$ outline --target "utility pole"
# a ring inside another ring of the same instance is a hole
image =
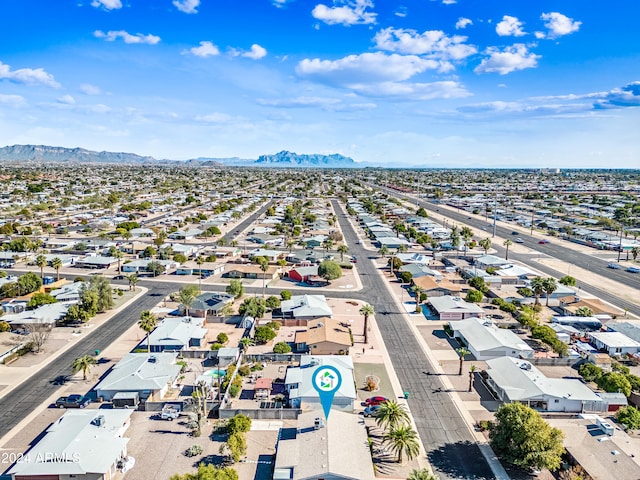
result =
[[[493,227],[492,237],[495,238],[496,234],[496,229],[497,211],[497,193],[494,197],[494,208]]]
[[[620,263],[621,256],[622,250],[622,241],[623,227],[623,223],[620,223],[619,226],[620,230],[619,243],[618,251],[617,262]]]
[[[532,211],[531,226],[531,236],[533,236],[534,221],[535,209],[535,203],[532,207]]]

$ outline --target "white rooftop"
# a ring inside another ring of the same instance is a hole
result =
[[[475,350],[479,352],[490,350],[502,347],[508,347],[516,350],[533,353],[533,349],[528,345],[519,337],[509,329],[497,327],[494,323],[474,317],[472,318],[450,322],[450,326],[456,331],[461,332],[464,337]]]
[[[589,334],[592,338],[597,340],[603,344],[613,348],[618,347],[640,347],[640,342],[632,339],[620,332],[594,332]]]

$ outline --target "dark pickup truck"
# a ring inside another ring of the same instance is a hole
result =
[[[72,394],[74,395],[65,396],[61,397],[56,400],[55,405],[58,408],[83,408],[90,404],[90,399],[78,394]]]

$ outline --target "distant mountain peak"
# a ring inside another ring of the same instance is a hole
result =
[[[328,155],[320,154],[299,154],[284,150],[275,154],[269,155],[262,155],[256,160],[255,164],[261,166],[268,166],[313,167],[354,167],[355,163],[353,159],[339,154],[332,154]]]

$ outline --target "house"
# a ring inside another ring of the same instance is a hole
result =
[[[586,410],[592,410],[592,405],[599,403],[601,399],[579,379],[555,378],[547,378],[536,367],[526,360],[509,357],[500,357],[487,360],[487,384],[495,393],[498,399],[504,402],[519,402],[539,410],[549,412],[582,412]]]
[[[145,237],[151,237],[155,235],[155,233],[152,229],[146,228],[134,228],[129,231],[132,237],[136,238]]]
[[[628,337],[622,333],[616,331],[612,332],[592,332],[588,334],[596,348],[607,353],[611,356],[621,356],[621,355],[638,353],[640,350],[640,342],[639,342]]]
[[[433,258],[434,257],[429,256],[419,253],[398,253],[394,256],[397,258],[404,264],[408,264],[415,263],[420,264],[429,265]]]
[[[12,329],[23,328],[29,330],[31,326],[38,325],[45,325],[49,328],[53,327],[57,321],[62,319],[66,314],[70,304],[58,303],[49,304],[43,305],[33,310],[26,310],[19,313],[9,314],[2,316],[2,321],[6,321],[11,325]]]
[[[265,249],[260,248],[252,250],[248,254],[248,258],[253,259],[256,257],[264,257],[271,262],[275,262],[284,256],[284,252],[277,250]]]
[[[118,264],[118,259],[114,257],[102,256],[96,256],[88,255],[75,261],[75,267],[81,268],[96,269],[107,269],[113,266]]]
[[[221,367],[225,367],[236,363],[239,358],[240,354],[240,349],[237,347],[224,347],[217,350],[213,350],[209,353],[208,358],[217,366]]]
[[[205,319],[209,316],[218,316],[221,310],[223,309],[225,305],[233,303],[234,296],[226,293],[210,292],[206,292],[197,297],[192,304],[189,310],[189,314],[196,317],[200,317]]]
[[[310,278],[314,278],[318,276],[318,265],[311,266],[299,266],[293,268],[287,272],[287,276],[294,281],[306,283],[308,282]]]
[[[424,276],[428,276],[435,277],[441,279],[442,275],[441,273],[433,270],[424,264],[411,263],[402,266],[399,270],[399,272],[408,272],[412,274],[412,278],[419,278]]]
[[[379,248],[385,246],[388,248],[398,249],[402,247],[406,247],[408,248],[413,245],[405,239],[398,237],[386,236],[384,237],[380,237],[376,238],[375,242]]]
[[[475,317],[457,321],[449,322],[454,337],[462,340],[476,360],[485,360],[493,358],[506,356],[518,358],[533,358],[534,354],[534,350],[519,337],[509,329],[499,328],[492,322],[484,320]]]
[[[161,400],[175,382],[179,375],[182,367],[176,364],[178,353],[161,352],[163,353],[129,353],[119,361],[101,382],[95,387],[97,396],[109,401],[117,392],[138,392],[143,400],[152,396],[156,400]]]
[[[602,323],[599,319],[592,316],[588,317],[574,316],[553,316],[551,322],[560,324],[572,326],[580,331],[598,330],[602,327]]]
[[[609,330],[616,331],[622,333],[628,337],[632,339],[640,342],[640,323],[634,322],[611,322],[606,325]]]
[[[326,235],[315,235],[315,236],[307,238],[302,239],[301,242],[304,243],[307,248],[312,248],[321,247],[323,244],[328,238]]]
[[[292,299],[282,301],[280,308],[275,311],[272,316],[275,319],[282,319],[284,326],[300,326],[307,325],[308,320],[324,317],[332,317],[333,313],[324,295],[298,295],[290,297]]]
[[[220,262],[204,262],[200,264],[193,260],[189,260],[176,269],[176,275],[200,275],[205,278],[206,278],[212,275],[221,274],[225,271],[226,263]]]
[[[227,269],[222,277],[231,278],[263,279],[272,280],[279,277],[280,267],[269,265],[266,271],[262,271],[261,265],[255,264],[244,264],[246,265],[227,264]]]
[[[559,299],[559,306],[562,313],[564,315],[570,316],[575,315],[577,310],[583,307],[587,308],[591,311],[593,316],[605,315],[615,319],[618,316],[624,315],[624,311],[618,308],[608,304],[597,298],[584,298],[574,295],[570,295]]]
[[[285,388],[289,394],[289,404],[293,408],[321,410],[321,403],[319,394],[313,384],[313,374],[318,366],[328,365],[337,369],[343,378],[339,388],[335,393],[331,409],[353,412],[357,395],[355,387],[353,371],[353,362],[351,357],[343,355],[326,355],[322,356],[308,355],[302,355],[300,367],[287,367],[285,379]]]
[[[438,281],[436,277],[428,276],[423,276],[412,279],[412,284],[417,287],[420,287],[427,296],[428,297],[455,296],[460,296],[464,289],[469,288],[464,284],[455,284],[448,280],[442,280]]]
[[[487,267],[500,268],[507,265],[511,265],[512,262],[496,256],[494,255],[482,255],[475,258],[474,263],[478,268],[486,269]]]
[[[204,347],[206,344],[207,329],[203,327],[204,319],[200,318],[184,317],[177,318],[166,318],[161,321],[148,337],[148,343],[151,352],[175,351],[179,351],[193,347]],[[144,347],[148,346],[146,337],[140,345]]]
[[[127,263],[121,265],[122,272],[129,273],[137,273],[148,272],[148,265],[153,262],[157,263],[164,266],[166,271],[175,268],[179,265],[176,261],[168,260],[138,259]]]
[[[375,480],[375,475],[364,420],[355,414],[338,411],[332,411],[326,423],[320,411],[312,411],[301,414],[298,418],[297,428],[281,428],[276,449],[275,467],[272,478],[276,480],[314,480],[318,479],[363,480]]]
[[[440,320],[461,320],[466,318],[484,316],[484,310],[476,304],[467,302],[458,297],[444,295],[446,296],[434,297],[428,298],[428,302],[439,317]]]
[[[256,381],[254,388],[254,398],[259,399],[263,399],[267,400],[270,398],[272,387],[272,378],[259,377]]]
[[[26,461],[18,461],[7,473],[14,480],[48,480],[77,479],[90,480],[119,478],[117,470],[118,462],[127,456],[127,445],[129,441],[124,435],[130,424],[130,420],[133,410],[127,409],[86,409],[82,410],[67,410],[58,420],[48,427],[40,439],[23,457]]]
[[[59,303],[63,303],[74,304],[80,302],[80,296],[82,289],[84,285],[84,282],[75,282],[63,285],[59,288],[50,291],[50,295],[54,297]]]
[[[179,230],[175,232],[169,234],[168,237],[173,240],[191,240],[203,234],[205,231],[197,228],[193,228],[191,229],[183,230]]]
[[[295,351],[300,352],[306,352],[316,355],[343,355],[347,353],[352,345],[350,329],[340,322],[334,319],[327,317],[307,321],[307,330],[297,331],[295,334]]]

